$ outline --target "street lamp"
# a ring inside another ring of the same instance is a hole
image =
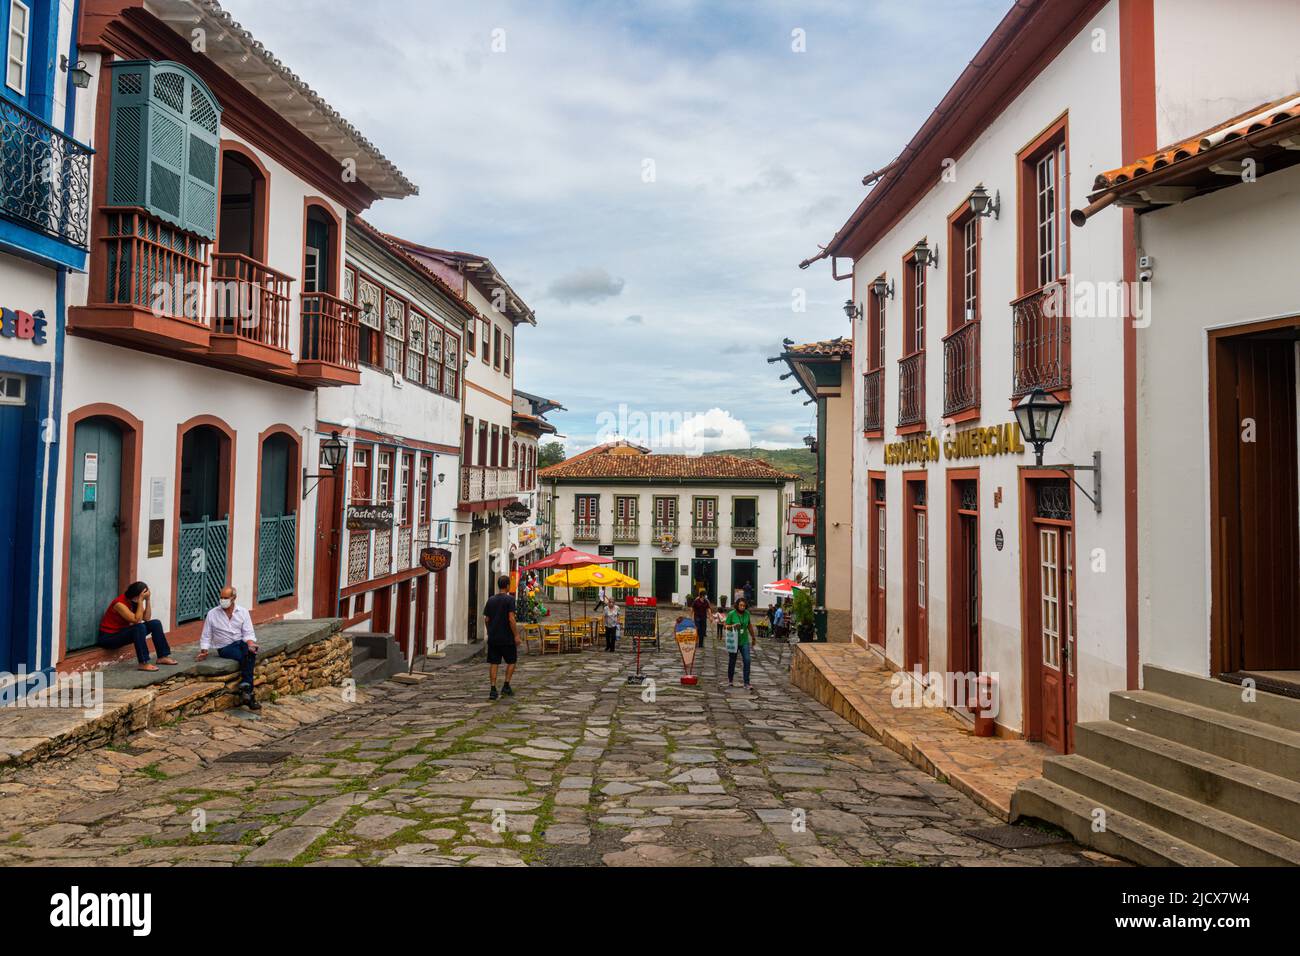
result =
[[[88,88],[92,75],[87,69],[85,61],[80,60],[73,64],[65,54],[61,54],[60,65],[61,70],[70,74],[74,87],[81,89]]]
[[[861,319],[864,313],[862,307],[855,304],[851,298],[845,300],[843,308],[847,318],[852,321],[854,318]]]
[[[1043,448],[1053,440],[1064,409],[1063,403],[1054,396],[1039,388],[1035,388],[1015,405],[1015,416],[1023,440],[1032,445],[1036,456],[1036,466],[1043,467]],[[1093,465],[1060,464],[1047,467],[1065,473],[1084,496],[1092,502],[1096,513],[1101,513],[1101,451],[1093,451]],[[1093,486],[1091,494],[1074,478],[1077,471],[1090,471],[1093,476]]]
[[[894,283],[888,280],[882,275],[871,282],[871,290],[873,294],[879,298],[894,298]]]
[[[347,447],[346,443],[341,440],[337,431],[333,431],[330,438],[323,440],[320,445],[320,461],[329,472],[315,475],[308,474],[307,468],[303,467],[303,496],[304,501],[310,492],[325,477],[336,477],[346,457]],[[306,487],[308,479],[315,479],[316,483],[310,488]]]
[[[926,239],[922,239],[915,244],[913,251],[914,261],[919,268],[923,268],[928,265],[938,266],[939,262],[938,250],[938,246],[931,250]]]
[[[973,215],[983,218],[991,215],[995,220],[999,218],[1000,210],[1000,191],[996,192],[994,196],[990,197],[982,182],[974,188],[968,198],[968,205]]]

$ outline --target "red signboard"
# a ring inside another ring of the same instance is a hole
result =
[[[808,507],[792,507],[789,512],[788,523],[788,533],[801,536],[811,536],[815,534],[815,509]]]
[[[628,595],[625,600],[625,605],[631,607],[657,607],[657,598],[650,596]]]

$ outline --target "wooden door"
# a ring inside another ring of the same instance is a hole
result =
[[[15,672],[19,663],[28,663],[29,639],[35,629],[31,616],[32,599],[39,585],[39,576],[31,565],[37,531],[36,520],[38,486],[35,478],[34,457],[44,449],[38,438],[37,401],[30,391],[36,386],[36,379],[7,374],[0,378],[0,493],[6,498],[0,509],[0,671]],[[104,598],[104,606],[113,595],[115,591]]]
[[[924,479],[909,479],[905,481],[904,523],[904,585],[905,669],[910,671],[917,666],[924,672],[928,665],[928,515],[926,499],[926,484]]]
[[[467,619],[468,641],[473,642],[479,639],[477,627],[479,616],[479,561],[471,561],[468,566],[467,579],[468,610]]]
[[[313,612],[316,617],[333,617],[339,613],[336,593],[340,577],[341,529],[341,480],[322,465],[319,470],[322,477],[316,487],[316,546],[313,558]]]
[[[117,425],[108,419],[92,418],[77,424],[75,429],[73,458],[71,543],[69,559],[67,650],[72,651],[93,646],[97,639],[98,623],[109,603],[124,587],[121,571],[121,536],[125,528],[124,520],[134,520],[131,516],[121,516],[122,435]]]
[[[873,492],[871,535],[871,560],[869,616],[869,642],[881,647],[885,646],[886,608],[886,515],[885,480],[879,478],[872,480]]]
[[[1039,650],[1042,740],[1061,753],[1073,752],[1074,725],[1077,715],[1077,632],[1073,564],[1073,532],[1069,526],[1056,523],[1036,522],[1037,606],[1037,623]]]

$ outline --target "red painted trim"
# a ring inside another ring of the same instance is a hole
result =
[[[1156,150],[1156,92],[1153,0],[1119,0],[1122,159],[1125,164]],[[1125,321],[1123,328],[1123,405],[1125,509],[1125,618],[1127,687],[1134,690],[1140,683],[1138,536],[1139,512],[1137,462],[1137,381],[1136,330],[1132,321]],[[1124,276],[1126,284],[1135,282],[1137,265],[1136,214],[1132,208],[1122,209]]]
[[[925,422],[921,422],[911,425],[898,427],[894,430],[896,435],[908,435],[926,431],[928,426]]]
[[[69,591],[69,576],[71,561],[71,530],[73,511],[73,492],[75,469],[75,431],[78,424],[90,418],[105,417],[114,420],[122,430],[122,475],[120,481],[120,514],[129,518],[125,523],[124,540],[119,550],[119,587],[123,589],[136,579],[139,547],[139,510],[141,501],[143,422],[121,407],[105,403],[92,403],[69,412],[64,432],[65,443],[63,557],[61,589],[63,610],[60,635],[60,661],[69,656],[67,633],[68,627],[67,607]],[[78,659],[93,649],[87,648],[75,653]],[[112,596],[108,595],[104,597],[106,604]]]
[[[421,567],[415,567],[351,585],[342,589],[340,593],[341,598],[347,598],[372,591],[380,590],[413,578],[431,573]]]
[[[183,439],[187,433],[197,427],[207,425],[215,428],[225,436],[226,440],[224,467],[220,476],[219,495],[227,509],[228,521],[226,568],[226,585],[233,582],[233,558],[236,527],[234,494],[236,474],[237,432],[219,417],[203,414],[176,425],[175,464],[173,494],[173,525],[171,559],[171,594],[169,638],[173,644],[195,639],[201,627],[201,621],[194,621],[178,627],[176,619],[177,608],[180,511]]]
[[[943,419],[946,424],[958,424],[979,419],[980,415],[980,406],[976,406],[965,410]]]
[[[459,457],[460,451],[458,446],[429,442],[414,438],[389,434],[384,434],[353,426],[347,426],[318,419],[317,426],[318,433],[323,437],[327,437],[333,429],[341,432],[346,428],[351,428],[351,433],[357,440],[377,443],[392,447],[414,449]]]

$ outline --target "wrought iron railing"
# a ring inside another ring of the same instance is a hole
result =
[[[920,423],[925,420],[925,352],[919,352],[899,360],[899,401],[898,426],[902,427]]]
[[[0,97],[0,213],[44,234],[82,249],[88,249],[92,150],[6,99]]]
[[[867,372],[864,376],[863,406],[864,424],[864,431],[882,431],[884,423],[883,406],[883,368]]]
[[[301,312],[302,338],[299,351],[301,361],[318,361],[351,370],[358,370],[358,345],[359,325],[356,307],[329,293],[314,292],[301,294]]]
[[[1070,324],[1064,284],[1053,283],[1013,301],[1013,397],[1019,397],[1039,387],[1045,390],[1069,387],[1071,379],[1070,356]]]
[[[756,547],[758,543],[758,529],[754,527],[732,527],[731,542],[733,547]]]
[[[289,345],[289,311],[291,278],[249,257],[239,254],[213,253],[213,312],[211,326],[213,334],[234,336],[288,351]]]
[[[980,402],[980,334],[978,322],[969,322],[944,337],[944,416],[952,415],[964,410],[977,407]]]

